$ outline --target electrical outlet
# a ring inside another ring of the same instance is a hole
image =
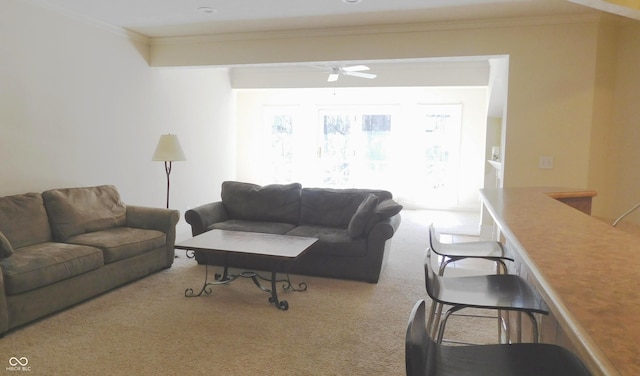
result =
[[[539,161],[539,168],[542,169],[553,169],[553,157],[551,156],[540,156]]]

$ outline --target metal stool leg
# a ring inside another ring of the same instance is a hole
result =
[[[435,341],[437,343],[442,343],[443,339],[444,332],[448,318],[450,317],[450,315],[462,309],[466,308],[468,307],[462,306],[458,307],[453,307],[446,312],[439,326],[438,331],[437,337]]]
[[[443,304],[437,304],[437,307],[435,312],[434,313],[434,321],[431,328],[430,333],[431,338],[435,338],[437,334],[438,329],[441,324],[440,322],[442,316]]]
[[[538,324],[536,319],[533,313],[529,311],[525,312],[529,317],[531,321],[532,325],[533,337],[534,335],[533,342],[538,344],[539,340],[539,333]]]
[[[429,333],[430,336],[432,331],[432,327],[434,324],[434,320],[437,308],[437,304],[438,305],[436,301],[432,301],[432,302],[427,323],[426,327],[427,333]]]

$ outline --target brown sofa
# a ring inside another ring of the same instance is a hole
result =
[[[191,225],[194,236],[213,229],[244,231],[311,237],[320,239],[311,248],[293,263],[285,264],[286,270],[278,270],[299,274],[365,281],[376,284],[390,253],[390,241],[400,224],[400,211],[402,207],[393,200],[390,192],[382,190],[354,189],[305,188],[298,183],[261,186],[242,182],[227,181],[222,184],[221,201],[214,202],[189,210],[185,214],[186,221]],[[267,264],[260,257],[243,255],[224,256],[220,254],[195,252],[196,261],[213,265],[224,265],[226,259],[227,266],[254,270],[266,270]]]
[[[0,198],[0,335],[11,329],[90,298],[108,290],[172,265],[174,258],[175,228],[179,218],[179,211],[173,210],[125,205],[114,186],[104,186],[48,190],[42,193],[28,193]]]

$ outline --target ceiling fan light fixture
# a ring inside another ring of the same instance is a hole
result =
[[[356,77],[369,79],[373,79],[377,77],[377,75],[369,73],[357,72],[350,72],[346,71],[348,72],[344,72],[345,75],[352,76]]]
[[[371,69],[367,66],[363,65],[356,65],[352,66],[349,66],[341,68],[342,70],[346,72],[350,72],[365,71]]]
[[[217,10],[211,7],[207,6],[201,6],[197,8],[197,10],[198,12],[204,14],[213,14],[217,13]]]
[[[377,74],[367,73],[363,71],[367,71],[371,68],[365,65],[354,65],[352,66],[330,67],[329,76],[327,80],[329,82],[334,82],[338,80],[341,75],[352,76],[362,78],[373,79],[377,77]]]
[[[361,2],[363,0],[342,0],[343,3],[350,4],[356,4]]]

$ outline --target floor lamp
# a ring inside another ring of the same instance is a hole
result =
[[[186,158],[179,142],[177,135],[169,134],[161,135],[152,158],[153,161],[164,161],[167,183],[166,204],[166,208],[169,208],[170,178],[170,175],[173,161],[185,161]]]

